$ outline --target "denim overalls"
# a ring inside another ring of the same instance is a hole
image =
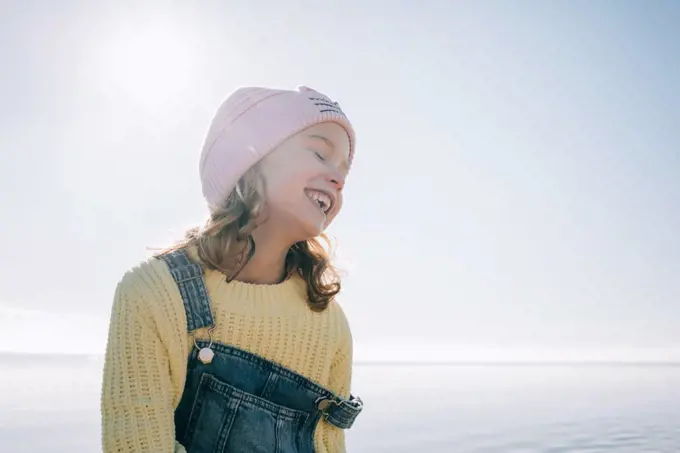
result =
[[[185,447],[188,453],[236,453],[314,453],[314,431],[321,417],[340,429],[350,428],[363,406],[361,400],[352,396],[348,400],[337,396],[306,378],[267,359],[228,345],[198,340],[194,339],[195,346],[188,359],[186,383],[182,397],[175,412],[176,440]],[[208,328],[210,334],[215,326],[201,266],[190,262],[184,251],[174,251],[162,256],[179,288],[186,312],[187,326],[191,337],[197,329]]]

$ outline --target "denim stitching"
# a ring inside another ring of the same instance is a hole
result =
[[[203,272],[199,264],[191,263],[184,251],[177,250],[161,256],[168,266],[171,274],[177,285],[183,301],[186,314],[187,324],[187,328],[191,332],[201,328],[214,326],[214,322],[209,299],[203,278]]]
[[[363,408],[356,407],[350,402],[333,394],[333,393],[310,380],[298,374],[291,370],[264,358],[234,347],[220,343],[212,343],[212,349],[216,352],[236,357],[249,362],[257,366],[264,372],[273,372],[296,383],[301,387],[314,393],[320,398],[325,398],[343,401],[346,404],[336,405],[332,405],[326,410],[327,420],[339,428],[346,429],[350,427]],[[209,341],[201,340],[197,339],[196,344],[200,348],[209,346]],[[198,353],[195,350],[194,355]]]

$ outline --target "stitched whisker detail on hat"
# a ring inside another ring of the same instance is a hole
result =
[[[326,102],[316,102],[315,105],[320,106],[324,106],[339,110],[340,110],[338,105],[337,104],[333,104]]]
[[[337,106],[339,105],[338,102],[334,102],[329,100],[330,99],[315,97],[311,97],[308,99],[315,101],[321,101],[334,104]]]
[[[313,104],[319,107],[320,113],[324,113],[329,112],[340,114],[346,116],[344,112],[340,108],[338,103],[329,100],[324,98],[310,97],[309,99],[313,101],[319,101]],[[326,107],[328,108],[321,108]]]

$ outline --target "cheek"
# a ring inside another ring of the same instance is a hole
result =
[[[302,192],[309,182],[319,172],[310,169],[308,165],[293,165],[289,162],[281,165],[269,171],[266,180],[268,193],[273,196],[279,191],[286,192],[295,191]]]
[[[327,223],[330,223],[340,212],[343,206],[343,197],[341,192],[340,192],[337,197],[336,204],[333,210],[333,211],[329,217]]]
[[[304,184],[300,184],[299,179],[295,175],[289,174],[277,174],[273,176],[266,181],[267,202],[273,206],[283,207],[292,203],[298,202],[304,194]]]
[[[337,195],[336,204],[336,210],[335,208],[336,213],[340,211],[342,209],[344,201],[344,199],[343,195],[341,191],[338,191]]]

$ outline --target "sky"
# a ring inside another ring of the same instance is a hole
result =
[[[338,241],[338,263],[345,273],[341,302],[351,323],[357,360],[556,359],[572,358],[680,360],[680,27],[680,3],[671,1],[482,1],[342,1],[157,2],[3,1],[0,19],[0,236],[4,239],[0,271],[0,351],[103,353],[114,287],[125,271],[150,255],[149,247],[165,247],[207,217],[197,172],[199,152],[212,115],[227,95],[238,86],[314,87],[340,103],[357,130],[356,159],[346,185],[344,210],[329,231]]]

